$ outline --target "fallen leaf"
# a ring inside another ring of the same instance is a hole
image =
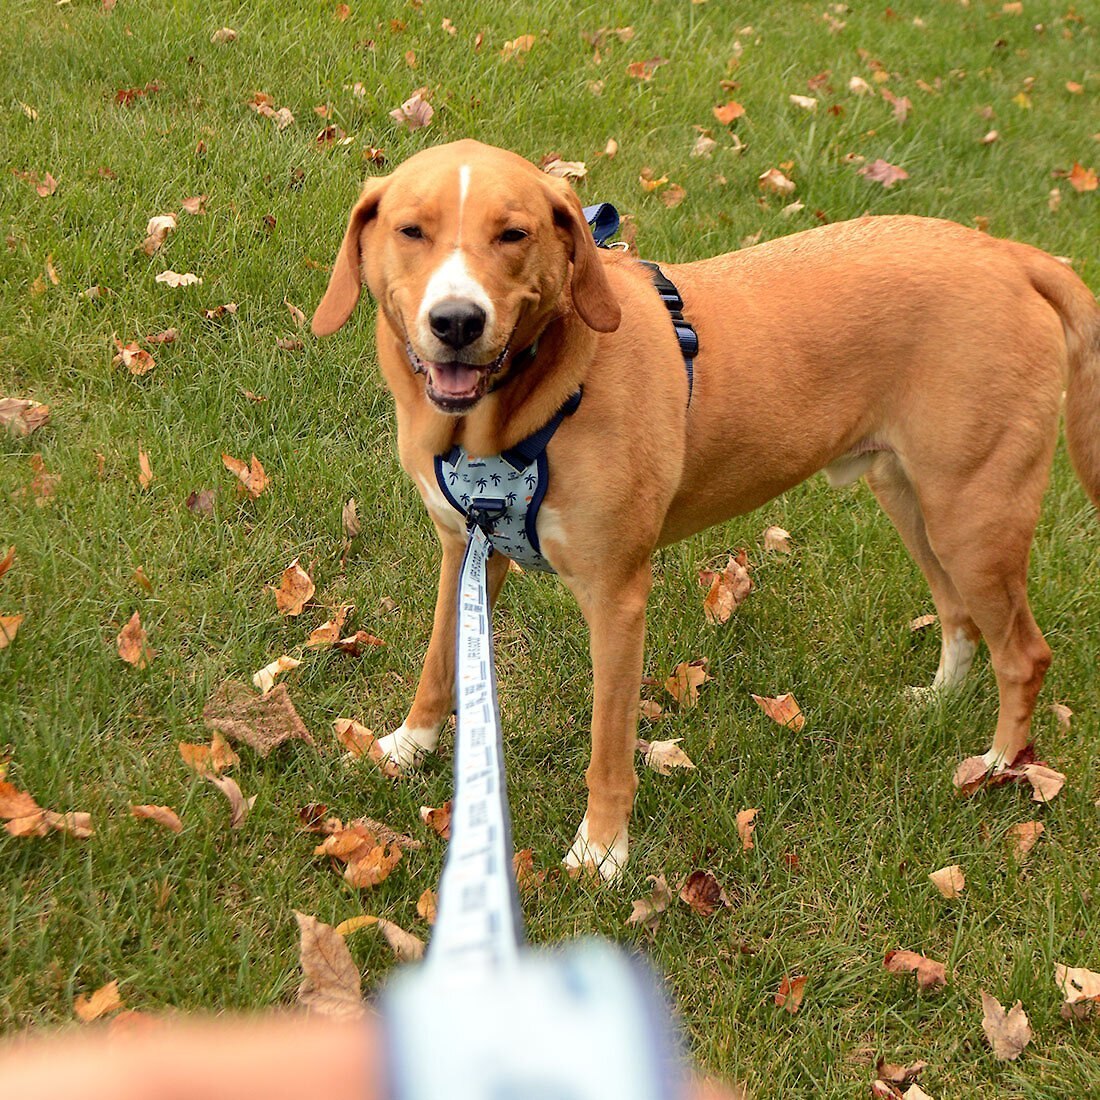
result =
[[[707,570],[699,572],[700,583],[709,586],[703,605],[706,621],[712,624],[724,624],[745,600],[753,587],[746,550],[740,549],[736,556],[730,555],[724,569],[719,572]]]
[[[342,528],[345,538],[351,540],[359,536],[361,528],[357,512],[357,504],[354,498],[350,498],[342,508],[341,517]]]
[[[730,100],[724,105],[716,106],[712,108],[712,114],[720,124],[729,126],[737,119],[745,115],[745,109],[740,103]]]
[[[1033,788],[1033,801],[1043,803],[1049,802],[1062,790],[1066,779],[1065,775],[1051,768],[1038,764],[1028,764],[1023,767],[1024,776]]]
[[[792,104],[804,110],[811,111],[815,111],[819,102],[816,97],[797,94],[790,94],[788,98]]]
[[[693,145],[689,154],[693,157],[710,159],[718,144],[707,132],[701,131],[697,136]]]
[[[228,27],[223,27],[214,31],[211,37],[211,43],[223,45],[234,42],[238,36],[236,31]]]
[[[310,1011],[338,1019],[362,1018],[365,1010],[361,997],[360,975],[344,939],[330,926],[311,916],[295,911],[300,931],[300,963],[304,978],[298,989],[297,1000]]]
[[[311,632],[305,644],[306,648],[316,648],[333,644],[338,641],[345,621],[348,615],[355,607],[351,604],[343,604],[333,609],[331,618]]]
[[[863,95],[871,94],[873,90],[870,84],[863,78],[859,76],[853,76],[848,83],[848,90],[854,94],[862,96]]]
[[[791,1014],[797,1013],[802,1003],[808,977],[803,975],[791,977],[785,975],[781,981],[779,989],[774,998],[774,1003]]]
[[[1022,1010],[1022,1004],[1018,999],[1007,1013],[998,1000],[982,990],[980,992],[983,1010],[982,1028],[997,1060],[1004,1061],[1017,1059],[1032,1038],[1032,1033],[1026,1013]]]
[[[90,813],[84,812],[73,812],[57,813],[50,810],[43,810],[43,816],[46,824],[55,831],[60,831],[79,839],[85,839],[95,834]]]
[[[953,775],[953,784],[955,788],[965,795],[971,794],[981,786],[991,770],[990,766],[983,756],[974,756],[965,759],[959,764]]]
[[[46,468],[45,463],[41,455],[36,453],[29,456],[28,461],[32,471],[32,478],[26,487],[15,490],[12,495],[17,498],[24,497],[28,492],[33,496],[36,506],[42,507],[48,504],[55,494],[61,479],[59,474],[50,473]]]
[[[536,871],[534,863],[534,854],[532,849],[526,848],[515,852],[513,856],[513,873],[519,893],[525,897],[531,894],[543,885],[547,874],[546,870]]]
[[[130,809],[131,814],[135,819],[144,820],[150,820],[167,828],[176,833],[180,833],[184,827],[177,813],[166,805],[142,804],[137,805],[131,804]]]
[[[139,483],[142,489],[148,489],[155,476],[152,471],[148,454],[143,450],[139,449],[138,455],[139,463]]]
[[[214,512],[215,494],[212,490],[204,489],[191,492],[186,499],[185,504],[190,511],[200,514],[213,516]]]
[[[345,920],[336,926],[335,930],[341,937],[345,937],[365,927],[372,927],[378,924],[379,918],[375,916],[362,914]]]
[[[655,172],[647,166],[642,168],[639,177],[639,182],[643,189],[648,193],[655,191],[668,183],[668,176],[656,177]]]
[[[201,216],[206,214],[206,203],[208,200],[208,196],[204,194],[203,195],[193,196],[185,198],[181,201],[181,208],[187,213],[193,216]]]
[[[231,301],[211,308],[203,309],[202,313],[204,320],[215,321],[227,316],[235,316],[238,312],[238,307],[237,303]]]
[[[399,107],[390,112],[390,117],[400,126],[412,131],[428,126],[434,114],[434,110],[426,100],[427,88],[422,88],[417,90]]]
[[[1069,730],[1071,725],[1071,720],[1074,712],[1066,705],[1058,703],[1050,704],[1050,709],[1063,729]]]
[[[424,941],[414,935],[405,931],[393,922],[380,918],[377,923],[379,928],[389,944],[399,962],[407,963],[422,960],[425,949]]]
[[[351,7],[346,3],[339,3],[334,10],[334,18],[339,22],[343,22],[347,20],[351,13]]]
[[[664,712],[662,707],[654,701],[643,699],[640,703],[639,709],[642,716],[650,720],[655,720],[661,717]]]
[[[178,273],[169,269],[155,276],[155,282],[164,284],[172,288],[176,288],[202,284],[203,280],[193,273]]]
[[[769,551],[790,554],[792,550],[790,543],[791,534],[780,526],[770,525],[763,531],[764,550]]]
[[[125,345],[113,334],[111,334],[117,349],[117,353],[112,360],[113,365],[121,365],[126,367],[133,376],[140,376],[146,374],[155,367],[155,361],[152,355],[133,341]]]
[[[284,303],[291,315],[296,325],[300,328],[304,327],[306,321],[306,317],[303,311],[284,297]]]
[[[1005,835],[1010,847],[1010,852],[1018,861],[1023,861],[1034,847],[1045,828],[1043,823],[1036,821],[1015,824],[1007,830]]]
[[[395,779],[401,772],[394,759],[384,755],[372,731],[352,719],[340,717],[333,721],[333,728],[338,740],[347,748],[350,758],[356,758],[365,756],[378,766],[385,776]]]
[[[861,167],[858,172],[870,181],[880,183],[885,189],[889,189],[898,182],[909,178],[908,173],[902,168],[892,165],[880,158]]]
[[[632,902],[632,912],[626,923],[640,925],[651,934],[655,932],[661,916],[671,903],[672,896],[664,874],[658,876],[648,875],[646,882],[652,884],[651,893]]]
[[[439,809],[426,806],[421,806],[419,811],[422,822],[443,839],[449,841],[451,833],[452,803],[449,799]]]
[[[1094,1013],[1100,1013],[1100,974],[1084,968],[1073,968],[1056,962],[1055,967],[1055,981],[1064,999],[1059,1013],[1066,1019],[1073,1018],[1082,1019]]]
[[[242,827],[256,800],[256,794],[246,799],[235,780],[228,776],[208,775],[204,777],[222,792],[229,801],[231,810],[231,816],[230,827],[235,830]]]
[[[253,453],[250,465],[226,453],[222,453],[222,459],[224,467],[239,479],[242,491],[246,492],[253,499],[258,498],[267,486],[268,480],[263,466]]]
[[[911,1086],[928,1065],[927,1061],[918,1061],[909,1065],[899,1065],[886,1062],[884,1058],[879,1058],[876,1064],[876,1073],[879,1080],[893,1087],[895,1091],[891,1092],[891,1096],[901,1095],[900,1090]]]
[[[239,757],[220,732],[214,732],[210,746],[183,742],[179,743],[180,755],[186,765],[200,775],[218,774],[239,763]]]
[[[902,974],[911,972],[916,975],[918,988],[923,992],[936,990],[944,986],[947,982],[945,965],[934,961],[921,954],[907,950],[889,951],[885,956],[884,965],[886,970],[891,973]]]
[[[665,689],[674,699],[682,709],[689,709],[698,703],[698,688],[710,678],[707,672],[708,658],[700,658],[689,662],[682,662],[675,667],[671,676],[667,678],[664,684]]]
[[[298,616],[303,610],[305,605],[315,593],[315,586],[309,574],[302,570],[298,563],[300,559],[296,558],[283,571],[279,587],[273,590],[275,596],[278,613],[289,616]]]
[[[7,648],[14,640],[21,624],[25,617],[23,613],[14,615],[0,615],[0,650]]]
[[[777,697],[763,697],[751,693],[751,698],[758,704],[767,716],[780,725],[791,729],[797,732],[804,728],[805,720],[800,708],[792,693],[785,693]]]
[[[913,633],[921,631],[933,625],[938,622],[938,615],[933,613],[920,616],[913,619],[908,623],[908,630]]]
[[[429,888],[424,890],[418,899],[417,906],[417,914],[430,925],[434,925],[436,921],[438,906],[438,899],[436,893]]]
[[[1086,168],[1079,163],[1075,162],[1067,178],[1067,182],[1079,193],[1096,191],[1098,187],[1098,174],[1093,168]]]
[[[948,865],[929,874],[929,878],[939,891],[943,897],[950,899],[957,898],[965,887],[965,877],[960,865]]]
[[[980,144],[986,145],[990,145],[998,141],[1000,137],[999,131],[992,129],[985,133],[980,140]]]
[[[155,344],[168,344],[176,342],[179,337],[179,333],[177,329],[171,327],[148,336],[145,338],[147,342]]]
[[[119,993],[119,984],[116,979],[100,987],[89,996],[79,995],[74,999],[74,1012],[83,1023],[91,1023],[106,1015],[117,1011],[124,1006]]]
[[[393,844],[381,844],[359,853],[357,858],[349,862],[344,872],[344,880],[356,888],[371,888],[385,880],[402,858],[401,848]]]
[[[638,741],[638,748],[643,754],[643,762],[660,775],[669,775],[674,768],[695,770],[695,765],[679,746],[682,738],[660,741]]]
[[[904,96],[897,96],[887,88],[883,88],[881,92],[883,99],[891,104],[895,118],[899,124],[904,124],[912,107],[912,104],[909,98]]]
[[[284,654],[252,675],[252,684],[266,694],[274,687],[276,679],[282,674],[300,666],[301,661]]]
[[[659,67],[667,63],[667,59],[658,56],[646,60],[631,62],[626,67],[627,75],[635,79],[645,82],[649,82]]]
[[[244,742],[256,750],[264,758],[277,746],[288,740],[299,739],[312,746],[316,744],[291,702],[285,684],[279,684],[266,694],[258,696],[245,684],[235,680],[225,680],[214,692],[204,707],[203,718],[206,725],[233,740]]]
[[[119,655],[125,662],[138,669],[146,669],[157,654],[148,644],[147,635],[141,624],[139,611],[135,611],[126,625],[118,635],[116,641]]]
[[[758,177],[758,187],[763,191],[784,196],[792,194],[796,189],[796,184],[782,173],[779,169],[773,168],[767,170]]]
[[[332,648],[353,656],[359,656],[365,648],[373,648],[386,645],[382,639],[363,630],[359,630],[355,634],[339,639],[332,644]]]
[[[3,577],[9,570],[13,564],[15,559],[16,553],[15,547],[11,546],[8,550],[5,555],[0,561],[0,577]]]
[[[679,205],[683,201],[686,196],[686,190],[680,185],[676,183],[671,183],[667,189],[660,193],[659,197],[661,202],[668,208],[673,208]]]
[[[151,256],[162,247],[168,235],[178,229],[178,222],[175,213],[153,216],[147,223],[146,236],[140,248],[147,256]]]
[[[275,342],[277,348],[286,351],[300,351],[304,349],[304,341],[294,338],[277,338]]]
[[[712,914],[720,907],[730,907],[730,901],[715,877],[710,871],[698,869],[689,874],[682,884],[679,893],[680,899],[692,909],[701,915],[708,916]]]
[[[42,813],[41,808],[29,793],[18,789],[5,779],[0,779],[0,818],[8,821],[33,817]]]
[[[0,398],[0,426],[13,436],[26,437],[49,422],[50,416],[50,409],[48,405],[38,403],[31,400],[15,398]]]
[[[755,848],[753,837],[756,816],[759,812],[759,808],[750,808],[737,812],[736,817],[736,827],[741,843],[743,851],[749,851]]]

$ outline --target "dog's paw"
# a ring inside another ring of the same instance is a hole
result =
[[[586,816],[578,830],[573,845],[562,861],[568,873],[577,874],[583,871],[598,873],[603,881],[610,884],[618,882],[625,870],[628,860],[628,833],[625,827],[609,846],[590,841],[588,833],[588,822]]]
[[[377,744],[383,759],[391,762],[401,771],[410,771],[420,766],[427,755],[434,751],[438,743],[438,730],[410,728],[403,724],[392,733],[378,739]]]

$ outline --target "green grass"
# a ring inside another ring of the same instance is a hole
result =
[[[985,1],[855,5],[832,34],[818,5],[665,1],[574,6],[555,0],[354,8],[344,24],[326,6],[120,3],[111,15],[90,1],[8,0],[0,33],[0,224],[0,392],[49,402],[53,421],[30,439],[0,439],[0,551],[14,543],[18,562],[0,584],[0,613],[27,615],[16,642],[0,654],[0,739],[13,753],[7,776],[48,807],[92,811],[98,832],[91,841],[0,839],[0,1027],[9,1030],[70,1019],[73,995],[119,977],[127,1004],[147,1010],[244,1008],[290,1002],[298,980],[293,907],[334,922],[367,908],[426,935],[414,901],[439,876],[443,847],[429,842],[369,896],[350,891],[297,830],[296,807],[321,800],[344,818],[368,814],[417,833],[417,808],[449,797],[448,756],[395,786],[368,768],[346,770],[328,739],[331,719],[350,713],[380,732],[398,725],[410,700],[430,627],[436,553],[430,524],[397,463],[391,405],[374,369],[369,305],[336,337],[287,354],[274,341],[293,332],[283,297],[311,311],[335,250],[371,145],[395,163],[429,144],[470,135],[537,159],[551,151],[589,163],[582,198],[610,200],[634,216],[644,256],[680,261],[728,250],[758,231],[768,238],[867,212],[942,215],[1066,255],[1097,290],[1100,194],[1077,194],[1051,170],[1097,163],[1097,13],[1029,0],[1021,17]],[[1056,654],[1035,724],[1042,755],[1070,777],[1062,797],[1041,809],[1015,788],[960,802],[949,786],[954,762],[987,746],[995,715],[995,683],[984,659],[961,696],[926,711],[905,702],[903,687],[931,679],[938,641],[905,625],[932,606],[919,573],[864,486],[835,494],[817,478],[763,509],[659,554],[649,620],[646,673],[663,678],[677,661],[706,655],[713,675],[696,710],[648,725],[642,735],[682,737],[698,772],[641,778],[627,886],[619,892],[555,878],[524,905],[531,939],[543,943],[596,932],[644,950],[665,975],[699,1062],[763,1095],[863,1096],[874,1056],[931,1062],[922,1084],[932,1095],[1049,1098],[1097,1094],[1100,1030],[1059,1020],[1054,961],[1100,969],[1096,624],[1100,616],[1097,521],[1060,451],[1032,558],[1032,603]],[[497,614],[498,664],[516,842],[548,868],[561,857],[581,812],[591,698],[586,633],[575,605],[556,579],[528,575],[509,583]],[[297,649],[323,611],[285,621],[264,589],[297,554],[313,565],[321,602],[355,602],[356,622],[389,643],[357,661],[310,653],[289,687],[322,752],[294,743],[262,760],[245,750],[237,779],[259,801],[243,831],[230,833],[224,799],[184,770],[176,742],[202,739],[201,707],[216,684]],[[678,877],[709,865],[733,898],[732,912],[707,921],[677,907],[650,942],[624,922],[649,873]],[[749,547],[758,588],[726,629],[705,625],[695,570],[741,544]],[[1025,1003],[1037,1037],[1018,1064],[996,1064],[981,1037],[978,989]],[[948,989],[928,998],[881,968],[890,947],[912,947],[949,963]],[[111,332],[130,340],[172,325],[181,333],[144,378],[111,367]],[[137,252],[148,218],[208,193],[208,215],[189,217],[153,259]],[[160,655],[145,673],[120,663],[113,637],[137,608]],[[259,455],[273,481],[259,501],[240,503],[219,456]],[[755,178],[785,161],[806,209],[787,218],[760,200]],[[873,77],[872,57],[914,106],[903,127],[880,98],[849,95],[850,76]],[[800,735],[770,725],[748,695],[794,690],[809,719]],[[426,132],[397,131],[387,112],[424,84],[438,112]],[[1048,831],[1023,869],[1004,857],[1004,830],[1038,816]],[[900,163],[911,178],[888,192],[857,175],[848,153]],[[167,802],[185,818],[180,837],[130,820],[128,802]],[[46,507],[18,497],[34,453],[62,480]],[[351,944],[374,989],[394,964],[384,944],[361,932]],[[637,185],[644,165],[686,187],[687,199],[671,211]],[[925,876],[950,861],[964,865],[969,885],[958,901],[942,901]],[[810,975],[804,1009],[792,1018],[770,1002],[782,975]],[[365,531],[341,569],[340,507],[356,496]],[[731,96],[745,105],[739,157],[710,111]],[[244,104],[259,89],[296,114],[284,133]],[[578,32],[631,24],[634,40],[606,44],[600,65]],[[775,521],[796,535],[791,558],[765,557],[759,532]],[[832,87],[813,116],[787,103],[824,69]],[[354,141],[315,149],[321,102]],[[733,815],[760,806],[756,851],[740,852]],[[201,274],[203,286],[173,291],[152,281],[164,267]],[[696,124],[713,129],[721,147],[709,161],[689,157]],[[529,32],[538,40],[523,62],[500,60],[501,44]],[[200,487],[218,492],[214,517],[192,515],[184,499]],[[42,199],[12,171],[52,172],[57,193]],[[627,77],[628,61],[667,57],[650,84]],[[147,492],[136,483],[139,440],[157,477]],[[115,91],[153,82],[161,90],[119,107]],[[1069,733],[1044,706],[1057,699],[1077,711]],[[233,300],[237,317],[208,323],[200,310]],[[61,281],[34,292],[49,255]],[[209,41],[222,24],[240,32],[232,46]],[[97,302],[79,296],[95,283],[113,292]],[[621,145],[613,161],[595,156],[613,136]],[[139,564],[154,583],[147,594],[131,578]],[[1030,109],[1012,102],[1031,77]]]

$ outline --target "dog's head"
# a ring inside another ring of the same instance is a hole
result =
[[[324,296],[311,320],[314,334],[327,335],[345,324],[358,301],[363,278],[395,332],[407,341],[411,369],[424,374],[427,398],[440,410],[456,415],[469,411],[511,368],[514,356],[528,347],[551,319],[571,308],[588,327],[603,333],[617,329],[621,309],[610,288],[578,200],[566,182],[546,175],[518,155],[467,140],[422,151],[386,177],[369,180],[355,205]]]

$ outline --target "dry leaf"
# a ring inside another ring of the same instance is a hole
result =
[[[673,208],[679,205],[683,201],[686,196],[686,191],[680,184],[672,183],[666,190],[660,193],[659,197],[661,202],[668,208]]]
[[[298,307],[294,305],[284,297],[284,303],[298,328],[303,328],[306,322],[306,317],[303,311]]]
[[[1079,163],[1075,162],[1067,177],[1067,182],[1079,193],[1096,191],[1098,187],[1098,174],[1092,167],[1087,169]]]
[[[43,816],[46,824],[55,831],[60,831],[79,839],[85,839],[95,834],[90,813],[84,812],[73,812],[57,813],[50,810],[43,810]]]
[[[32,478],[27,487],[15,490],[12,495],[17,498],[22,498],[29,491],[38,507],[45,506],[54,496],[61,479],[60,475],[51,473],[46,469],[44,460],[40,454],[30,454],[28,461],[32,471]]]
[[[944,986],[947,982],[945,965],[934,961],[921,954],[907,950],[889,951],[885,956],[884,965],[888,972],[900,974],[912,972],[916,975],[918,988],[923,992],[936,990]]]
[[[724,624],[744,601],[754,586],[750,576],[746,549],[740,549],[736,556],[729,556],[726,566],[719,572],[704,570],[699,573],[700,584],[710,585],[703,604],[706,620],[713,624]]]
[[[220,790],[230,802],[231,816],[230,827],[235,830],[242,827],[256,800],[256,795],[245,798],[239,786],[231,777],[207,774],[205,778]]]
[[[1055,967],[1055,980],[1063,996],[1063,1003],[1059,1011],[1063,1018],[1083,1019],[1095,1013],[1100,1013],[1100,974],[1084,968],[1073,968],[1056,962]]]
[[[758,704],[768,717],[782,726],[789,728],[797,732],[804,728],[805,720],[800,708],[792,693],[785,693],[777,697],[763,697],[755,694],[751,694],[752,699]]]
[[[713,914],[720,907],[729,907],[730,901],[715,877],[710,871],[698,869],[689,874],[682,884],[679,893],[680,899],[697,913],[705,916]]]
[[[933,625],[938,622],[938,615],[933,613],[920,616],[913,619],[908,623],[908,629],[914,633],[925,629]]]
[[[857,95],[864,95],[871,94],[873,90],[871,86],[866,80],[859,76],[853,76],[848,83],[849,91]]]
[[[0,615],[0,650],[7,648],[14,640],[25,616],[21,614],[14,615]]]
[[[360,852],[358,858],[348,862],[343,878],[354,888],[370,888],[384,881],[402,858],[401,848],[394,844],[381,844]]]
[[[1022,1003],[1018,1000],[1007,1014],[999,1001],[981,989],[980,993],[983,1010],[982,1028],[997,1060],[1004,1061],[1017,1059],[1032,1038],[1032,1033],[1026,1013],[1022,1010]]]
[[[698,135],[689,154],[693,157],[699,157],[709,159],[712,155],[718,144],[707,132],[701,131]]]
[[[660,917],[667,909],[673,898],[664,875],[657,876],[651,875],[647,877],[647,882],[652,884],[652,889],[648,895],[636,900],[632,904],[632,912],[626,924],[639,924],[649,933],[654,933],[659,923]]]
[[[13,436],[24,437],[48,423],[50,416],[49,406],[25,399],[11,398],[0,398],[0,426]]]
[[[339,639],[331,644],[334,649],[352,656],[360,656],[364,649],[373,648],[386,645],[382,639],[363,630],[359,630],[355,634]]]
[[[335,929],[311,916],[294,911],[300,930],[300,963],[304,976],[298,990],[297,1001],[311,1011],[338,1019],[360,1018],[364,1013],[360,988],[360,975],[343,938]]]
[[[739,118],[745,115],[745,108],[740,104],[732,100],[723,105],[712,107],[712,113],[719,123],[723,125],[729,125]]]
[[[202,285],[203,279],[192,273],[178,273],[171,270],[167,270],[155,276],[155,281],[173,288],[185,287],[195,285]]]
[[[370,927],[378,924],[379,918],[372,915],[358,915],[358,916],[346,919],[336,926],[335,930],[341,937],[345,937],[364,927]]]
[[[252,684],[266,694],[274,687],[276,679],[282,674],[299,667],[301,661],[284,654],[252,675]]]
[[[118,981],[114,980],[102,986],[89,996],[79,995],[74,999],[74,1012],[83,1023],[91,1023],[106,1015],[117,1011],[123,1007],[123,1003],[119,994]]]
[[[384,755],[372,731],[354,720],[347,718],[337,718],[333,723],[333,728],[339,741],[347,748],[351,758],[357,758],[365,755],[389,778],[396,778],[400,773],[399,767],[393,759]]]
[[[792,104],[804,110],[811,111],[815,111],[819,102],[816,97],[799,95],[800,94],[791,94],[788,99]]]
[[[664,712],[662,707],[654,701],[642,699],[639,706],[640,714],[648,720],[655,720],[661,717]]]
[[[288,740],[299,739],[312,746],[316,743],[296,711],[288,695],[285,684],[278,684],[268,693],[258,696],[245,684],[238,681],[228,680],[221,683],[204,706],[203,718],[206,725],[233,740],[247,743],[265,758],[273,748]]]
[[[275,596],[278,613],[283,615],[298,616],[315,593],[315,586],[310,575],[299,567],[299,559],[295,558],[283,571],[279,587],[273,590]]]
[[[800,975],[792,977],[785,975],[781,981],[779,989],[773,998],[776,1006],[783,1008],[789,1013],[794,1014],[798,1012],[804,997],[805,987],[808,980],[807,976]]]
[[[395,956],[399,961],[404,963],[418,961],[423,958],[425,947],[424,941],[412,934],[405,931],[394,923],[380,918],[377,923],[379,928],[394,952]]]
[[[957,898],[965,887],[965,877],[960,865],[949,865],[929,874],[929,878],[939,891],[943,897],[950,899]]]
[[[213,490],[204,489],[191,492],[186,499],[185,504],[188,509],[195,513],[213,516],[214,512],[215,494]]]
[[[878,1080],[893,1088],[890,1095],[894,1096],[901,1095],[900,1090],[912,1085],[918,1077],[929,1064],[925,1061],[918,1061],[909,1065],[899,1065],[886,1062],[884,1058],[879,1058],[876,1064],[876,1072]]]
[[[1071,726],[1071,720],[1074,712],[1068,706],[1058,703],[1050,704],[1050,709],[1063,729],[1069,730]]]
[[[656,70],[662,65],[667,63],[667,59],[660,57],[654,57],[647,60],[632,62],[627,65],[626,70],[629,77],[645,82],[651,81]]]
[[[170,808],[162,805],[144,804],[137,805],[131,804],[130,811],[133,817],[140,820],[150,820],[167,828],[176,833],[180,833],[183,828],[182,822],[176,812]]]
[[[147,453],[143,450],[139,449],[138,455],[139,463],[139,483],[142,489],[148,489],[154,479],[154,475],[151,469],[150,461]]]
[[[176,342],[179,337],[179,333],[177,329],[170,327],[146,337],[147,342],[157,344],[168,344]]]
[[[695,770],[695,765],[679,746],[682,738],[648,742],[643,740],[638,740],[638,748],[643,754],[643,762],[660,775],[669,775],[674,768]]]
[[[756,816],[759,812],[759,808],[750,808],[737,812],[736,817],[736,827],[742,846],[742,851],[749,851],[755,848],[753,837]]]
[[[417,910],[418,915],[430,925],[435,925],[438,909],[438,899],[436,893],[429,888],[424,890],[418,899]]]
[[[164,215],[154,216],[148,221],[145,238],[140,249],[147,255],[151,256],[161,247],[169,234],[177,229],[178,225],[177,219],[174,213]]]
[[[791,534],[780,526],[770,525],[763,531],[764,550],[769,551],[790,554],[792,550],[789,541]]]
[[[116,641],[119,655],[125,662],[138,669],[146,669],[157,653],[148,644],[147,635],[141,624],[139,611],[135,611],[126,625],[118,635]]]
[[[239,763],[239,757],[220,732],[214,732],[210,746],[181,742],[179,744],[179,750],[184,763],[199,775],[217,774]]]
[[[776,168],[770,168],[758,177],[758,186],[763,191],[783,196],[792,195],[796,188],[796,184]]]
[[[543,172],[549,175],[566,179],[583,179],[587,174],[586,164],[580,161],[567,161],[555,156],[550,159],[544,159],[541,166]]]
[[[999,140],[1000,136],[999,132],[995,129],[986,132],[980,140],[980,143],[984,145],[990,145]]]
[[[426,806],[420,806],[420,818],[427,826],[445,840],[450,840],[452,812],[452,803],[449,799],[438,809]]]
[[[1042,803],[1049,802],[1062,790],[1066,779],[1065,775],[1055,770],[1036,763],[1025,765],[1023,769],[1024,775],[1033,788],[1033,801]]]
[[[547,871],[535,871],[533,849],[527,848],[515,852],[513,856],[513,875],[520,894],[525,897],[532,893],[542,886],[546,878]]]
[[[870,181],[880,183],[886,189],[890,189],[895,183],[909,178],[908,173],[902,168],[892,165],[880,158],[860,168],[858,172]]]
[[[235,475],[241,483],[241,489],[253,499],[257,499],[269,483],[263,467],[255,455],[251,455],[251,464],[247,464],[243,461],[235,458],[227,453],[222,453],[223,464],[227,470]]]
[[[658,178],[650,167],[647,166],[642,168],[639,177],[639,182],[643,189],[648,193],[655,191],[668,183],[668,176],[662,176]]]
[[[1030,821],[1016,824],[1010,827],[1005,834],[1010,847],[1010,853],[1019,861],[1024,860],[1036,844],[1040,836],[1045,830],[1044,824],[1037,821]]]
[[[15,547],[11,546],[8,550],[5,555],[0,561],[0,577],[3,577],[9,570],[14,562],[16,554]]]
[[[675,667],[672,674],[664,683],[665,690],[676,700],[681,709],[689,709],[698,703],[698,688],[710,678],[707,672],[708,658],[701,658],[688,662],[682,662]]]
[[[400,107],[390,112],[390,117],[400,126],[412,131],[428,126],[434,114],[434,110],[425,97],[428,92],[428,88],[419,88]]]
[[[215,44],[227,44],[235,41],[238,36],[236,31],[228,27],[223,27],[214,31],[211,37],[211,42]]]
[[[151,354],[143,349],[135,341],[124,345],[115,334],[111,334],[117,349],[117,353],[112,360],[112,364],[125,366],[132,375],[139,376],[146,374],[155,367],[155,360]]]
[[[201,216],[206,214],[206,203],[208,199],[208,195],[204,195],[193,196],[183,199],[180,205],[185,212],[194,216]]]
[[[351,604],[344,604],[332,609],[332,617],[320,626],[311,632],[305,644],[307,648],[315,648],[323,646],[332,645],[339,640],[344,623],[348,615],[355,607]]]
[[[351,540],[357,537],[362,532],[357,512],[357,504],[354,498],[350,498],[343,507],[341,517],[342,528],[345,538]]]

